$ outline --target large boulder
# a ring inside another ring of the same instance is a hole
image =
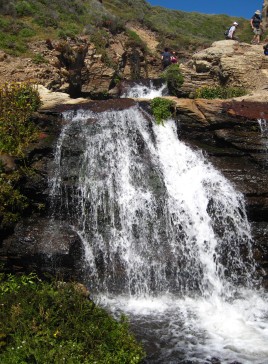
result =
[[[248,91],[259,89],[266,87],[268,80],[268,59],[264,56],[262,46],[260,45],[252,45],[231,40],[224,40],[215,42],[208,48],[194,54],[191,60],[184,65],[180,66],[185,80],[181,90],[181,95],[189,95],[194,92],[197,88],[204,86],[219,86],[242,87]]]

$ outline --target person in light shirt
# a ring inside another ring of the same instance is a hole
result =
[[[234,22],[232,26],[230,28],[227,36],[226,39],[238,40],[238,39],[235,35],[236,30],[238,26],[238,23],[236,22]]]

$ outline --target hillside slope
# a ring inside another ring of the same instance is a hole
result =
[[[129,22],[135,22],[157,33],[160,50],[164,46],[169,46],[176,50],[188,49],[193,50],[200,47],[208,46],[213,41],[222,39],[224,30],[235,20],[240,23],[239,34],[241,41],[249,41],[251,37],[251,31],[248,21],[242,18],[232,18],[226,15],[209,15],[176,11],[150,5],[144,0],[56,0],[52,2],[48,0],[0,0],[0,48],[10,54],[18,55],[25,54],[29,51],[27,46],[28,42],[47,38],[54,39],[82,34],[91,36],[97,29],[108,28],[114,34],[125,30]]]

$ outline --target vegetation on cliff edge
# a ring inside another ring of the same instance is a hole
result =
[[[174,109],[174,106],[172,101],[168,99],[166,99],[159,97],[155,97],[157,98],[152,99],[151,104],[152,112],[154,117],[157,124],[160,124],[164,125],[164,121],[172,117],[172,109]]]
[[[213,99],[219,98],[220,99],[225,99],[243,96],[247,94],[247,92],[244,88],[240,87],[225,87],[221,86],[209,87],[204,86],[199,88],[195,91],[194,97],[196,98]]]
[[[8,156],[13,156],[23,158],[25,150],[29,144],[37,138],[37,129],[30,118],[33,112],[39,108],[41,101],[38,93],[34,85],[23,83],[13,83],[0,86],[0,154]],[[23,168],[6,171],[4,163],[0,161],[0,229],[10,229],[28,206],[27,198],[20,192],[19,183],[25,172]]]

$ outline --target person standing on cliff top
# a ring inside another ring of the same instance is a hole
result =
[[[262,23],[261,14],[260,10],[256,10],[250,21],[251,26],[254,34],[253,38],[251,42],[253,44],[259,44],[260,42],[260,37],[262,33]]]
[[[228,33],[226,37],[226,39],[238,40],[238,39],[235,35],[236,30],[238,25],[240,25],[236,22],[234,22],[232,26],[229,29]]]

